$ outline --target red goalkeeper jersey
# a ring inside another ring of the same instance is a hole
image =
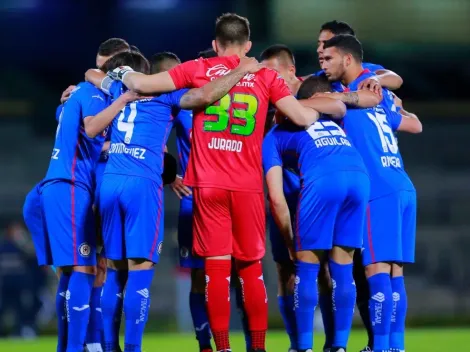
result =
[[[263,192],[262,165],[262,155],[261,150],[266,118],[269,102],[274,103],[291,94],[287,85],[277,72],[267,69],[262,69],[254,74],[247,74],[223,97],[211,106],[199,111],[194,111],[190,155],[184,181],[187,186],[220,188],[233,191]],[[225,75],[238,66],[239,60],[237,56],[190,60],[168,71],[177,89],[186,88],[198,88],[217,78]]]

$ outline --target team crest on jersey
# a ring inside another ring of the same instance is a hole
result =
[[[160,242],[158,245],[157,249],[157,253],[160,255],[162,251],[163,242]]]
[[[102,135],[104,137],[106,137],[108,133],[109,129],[109,126],[104,129],[106,130],[103,130]]]
[[[187,259],[189,255],[189,251],[188,248],[184,247],[182,247],[180,251],[180,255],[181,257],[186,259],[186,257]]]
[[[91,248],[88,244],[88,243],[85,242],[81,244],[78,249],[80,256],[84,257],[85,258],[89,257],[91,253]]]

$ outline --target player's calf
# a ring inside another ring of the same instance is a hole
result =
[[[321,264],[318,280],[319,298],[319,305],[322,316],[323,323],[325,336],[325,342],[323,348],[324,351],[329,351],[333,344],[334,334],[332,292],[331,278],[330,275],[328,259],[328,253],[323,260]]]
[[[235,290],[235,294],[237,311],[241,321],[242,325],[243,332],[245,339],[246,350],[247,352],[251,350],[251,334],[249,326],[247,314],[246,315],[244,304],[242,288],[241,283],[238,276],[235,263],[235,259],[232,258],[231,286],[232,289]]]
[[[128,275],[128,270],[127,261],[117,261],[107,260],[107,266],[106,281],[103,287],[101,299],[101,304],[103,328],[103,348],[105,352],[110,352],[121,351],[119,344],[119,334],[122,315],[124,290]]]
[[[346,349],[351,329],[354,309],[356,300],[356,288],[353,276],[353,259],[354,249],[346,247],[334,246],[330,252],[329,265],[329,271],[331,276],[332,286],[332,301],[334,328],[333,348],[342,348]]]
[[[400,352],[405,350],[405,344],[404,340],[406,315],[407,311],[407,297],[403,273],[403,264],[392,264],[392,277],[391,281],[392,287],[392,295],[393,303],[390,336],[390,352]]]
[[[293,262],[289,260],[276,263],[278,283],[278,307],[283,320],[286,331],[289,337],[291,350],[297,350],[297,332],[294,309],[294,294],[295,272],[295,266]]]
[[[101,352],[102,348],[101,344],[102,340],[103,325],[102,318],[102,311],[100,302],[101,298],[101,295],[106,274],[106,259],[98,256],[97,264],[97,272],[92,290],[90,302],[90,317],[88,325],[86,340],[86,345],[88,352]]]
[[[191,290],[189,300],[190,309],[196,336],[201,351],[212,351],[211,344],[211,336],[205,301],[205,273],[203,268],[193,268],[191,271]]]

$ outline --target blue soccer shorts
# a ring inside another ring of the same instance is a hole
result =
[[[340,246],[354,248],[362,248],[362,235],[364,230],[365,214],[369,197],[370,185],[368,174],[358,171],[341,171],[331,173],[317,179],[312,182],[304,181],[301,187],[299,198],[294,232],[295,236],[294,246],[296,251],[311,250],[329,250],[334,246]]]
[[[400,191],[370,201],[366,214],[366,224],[364,234],[363,265],[381,262],[414,263],[415,259],[416,223],[417,210],[416,191]]]
[[[105,252],[105,257],[112,260],[135,259],[146,259],[157,264],[162,249],[164,233],[164,217],[163,184],[143,177],[109,174],[105,173],[100,190],[100,211]]]
[[[93,196],[87,188],[77,183],[73,184],[65,181],[52,181],[43,185],[41,192],[41,207],[46,226],[47,235],[52,255],[53,263],[56,267],[69,266],[92,266],[96,265],[96,232],[95,217],[92,209],[93,201]]]

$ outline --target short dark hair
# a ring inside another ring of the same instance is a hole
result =
[[[130,50],[133,51],[141,53],[139,52],[141,52],[138,47],[134,45],[130,45]]]
[[[206,59],[218,56],[216,52],[211,48],[204,50],[199,52],[197,56],[198,58],[202,58]]]
[[[147,59],[140,53],[135,51],[131,52],[127,51],[128,52],[122,52],[115,55],[106,61],[104,65],[100,68],[103,72],[107,72],[121,66],[128,66],[140,73],[149,74],[150,70],[150,65]]]
[[[351,54],[357,61],[362,62],[363,58],[363,50],[361,42],[354,36],[350,35],[337,35],[324,42],[324,50],[331,47],[335,47],[342,52],[347,54]]]
[[[331,84],[325,75],[317,76],[312,75],[305,80],[301,85],[297,94],[297,99],[307,99],[311,97],[316,93],[331,92],[332,88]]]
[[[180,65],[181,61],[177,55],[171,52],[162,52],[153,55],[150,60],[151,68],[151,73],[158,73],[163,71],[163,66],[166,62],[170,61],[174,61],[178,63]]]
[[[324,23],[321,27],[320,33],[322,31],[329,31],[335,35],[339,35],[346,34],[350,35],[355,36],[355,33],[351,26],[348,23],[341,21],[340,21],[335,20]]]
[[[290,48],[288,46],[281,44],[275,44],[265,49],[261,54],[261,60],[267,60],[273,58],[279,58],[277,59],[288,61],[290,64],[295,65],[295,60],[294,55]]]
[[[98,49],[98,55],[103,56],[110,56],[120,52],[130,50],[130,46],[124,39],[118,38],[111,38],[101,43]]]
[[[229,45],[236,44],[241,45],[246,43],[250,38],[250,25],[248,19],[233,13],[226,13],[217,18],[216,22],[215,31],[215,37],[217,41],[221,46],[225,47]]]

